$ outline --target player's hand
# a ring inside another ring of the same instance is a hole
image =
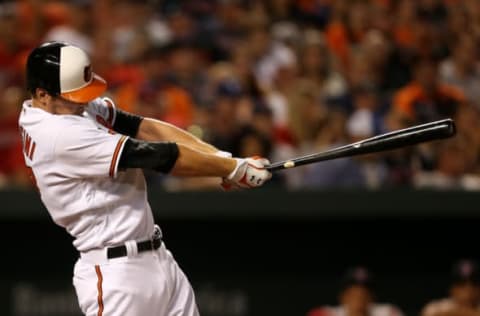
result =
[[[235,158],[237,162],[236,168],[232,172],[224,181],[222,185],[227,190],[229,185],[235,185],[244,188],[250,188],[257,187],[262,185],[271,178],[271,174],[265,167],[271,163],[267,159],[259,157],[250,157],[245,159],[239,158]]]

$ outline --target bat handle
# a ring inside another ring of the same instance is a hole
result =
[[[284,162],[278,163],[274,163],[267,166],[266,167],[267,170],[271,172],[272,172],[284,169],[292,168],[296,166],[294,161],[293,160],[289,160]]]

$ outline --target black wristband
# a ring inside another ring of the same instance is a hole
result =
[[[150,169],[164,173],[169,173],[175,164],[178,158],[179,152],[177,144],[172,142],[148,142],[129,138],[125,143],[119,162],[119,169],[134,168],[141,168]]]
[[[116,110],[116,116],[115,121],[113,125],[113,130],[120,134],[127,135],[132,137],[136,137],[139,129],[140,124],[143,119],[143,117],[133,114],[117,109]]]

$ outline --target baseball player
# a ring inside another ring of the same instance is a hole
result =
[[[434,300],[428,303],[422,310],[420,314],[422,316],[480,316],[480,270],[477,262],[469,259],[463,259],[455,263],[453,267],[450,282],[449,293],[448,297]]]
[[[360,266],[348,269],[341,280],[341,286],[339,296],[339,306],[323,306],[310,311],[306,316],[404,316],[399,308],[390,304],[383,304],[375,302],[375,298],[372,283],[372,279],[369,272],[366,268]]]
[[[90,59],[84,51],[67,43],[49,42],[34,49],[28,57],[26,69],[27,88],[32,98],[24,102],[19,119],[25,162],[31,170],[43,202],[54,222],[63,227],[75,238],[73,243],[80,254],[74,268],[73,282],[81,309],[85,315],[198,315],[193,292],[189,282],[163,243],[160,228],[155,224],[147,198],[145,180],[141,169],[145,168],[178,176],[210,176],[223,178],[224,183],[245,188],[260,186],[272,176],[264,167],[270,162],[262,158],[235,158],[175,127],[160,121],[142,117],[118,110],[110,99],[99,97],[106,89],[106,82],[92,71]]]

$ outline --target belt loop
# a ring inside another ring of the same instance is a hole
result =
[[[130,240],[125,242],[126,252],[127,250],[127,255],[130,259],[130,257],[134,257],[138,255],[138,251],[137,242],[134,240]]]

